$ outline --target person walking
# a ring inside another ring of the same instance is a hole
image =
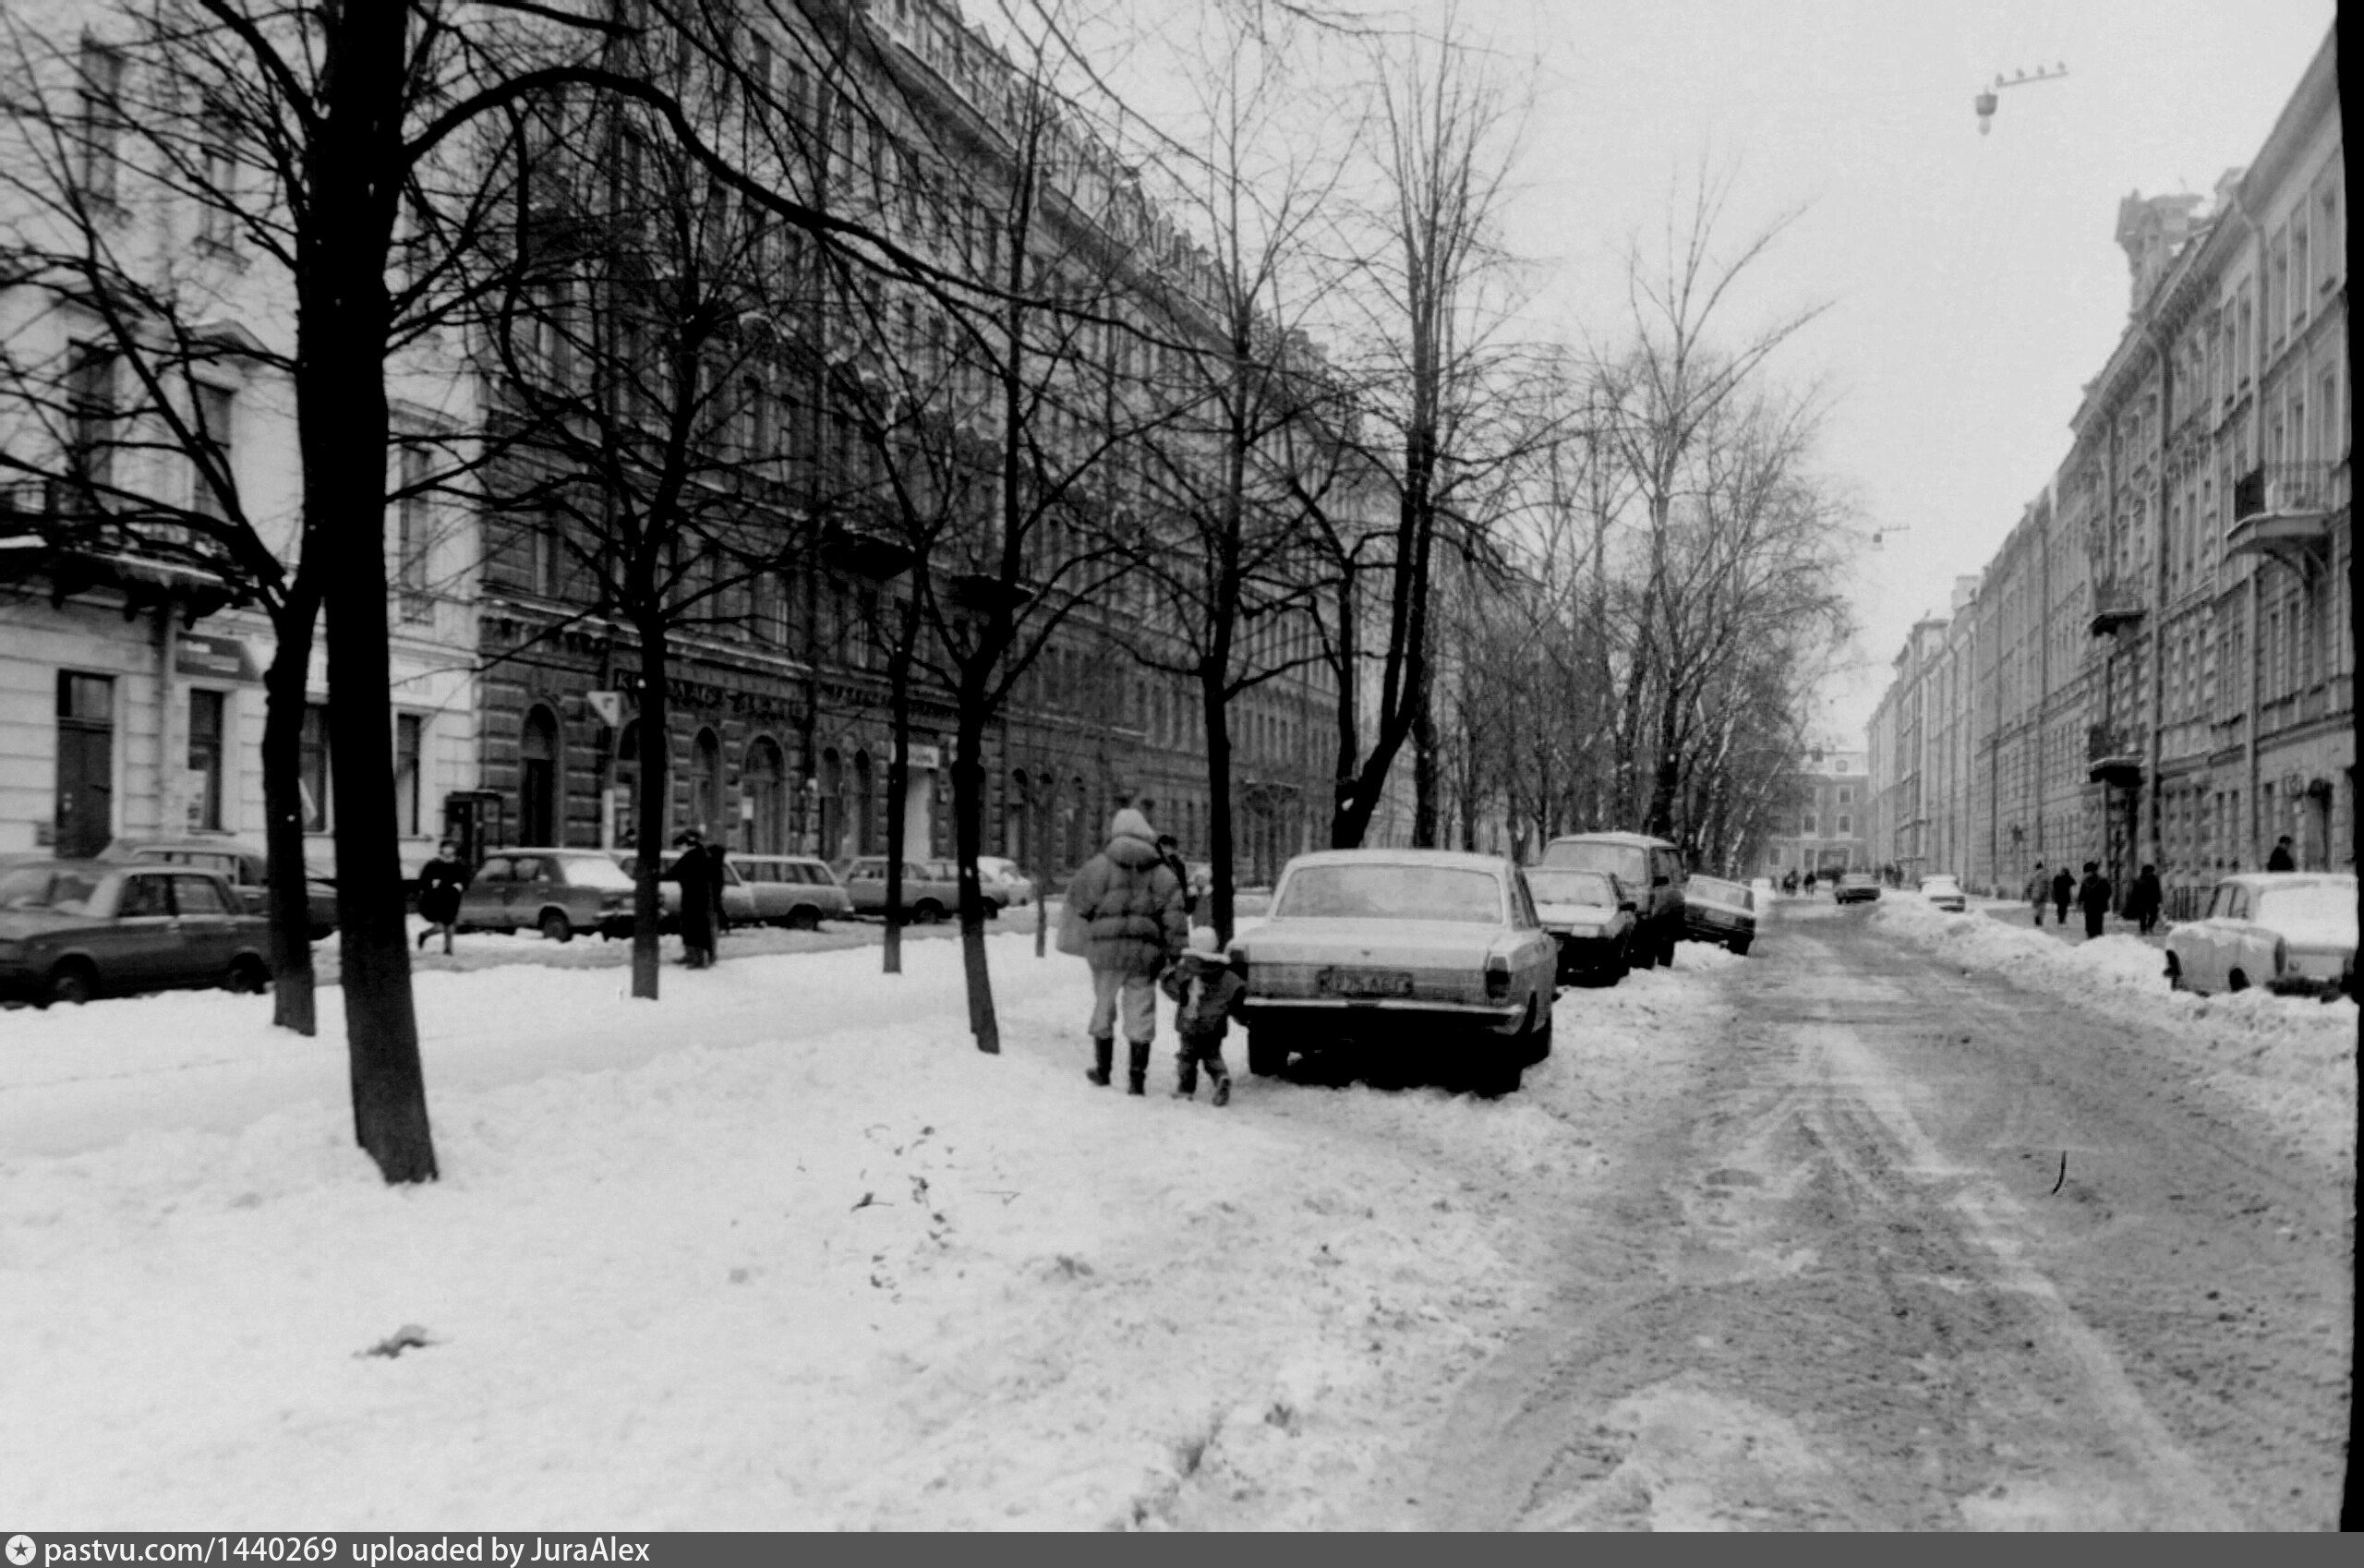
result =
[[[2084,874],[2078,889],[2077,899],[2084,918],[2085,935],[2089,939],[2102,936],[2105,918],[2108,911],[2112,893],[2111,884],[2099,871],[2098,862],[2090,861],[2084,862]]]
[[[2297,870],[2293,848],[2293,840],[2290,835],[2284,835],[2278,838],[2276,845],[2270,854],[2265,869],[2270,872],[2291,872]]]
[[[2144,863],[2129,893],[2125,914],[2139,923],[2141,934],[2148,936],[2158,920],[2164,900],[2162,885],[2154,865]]]
[[[1171,960],[1184,949],[1188,935],[1183,886],[1159,854],[1155,833],[1141,812],[1129,807],[1116,814],[1107,845],[1079,869],[1067,888],[1065,920],[1079,935],[1073,939],[1063,934],[1062,947],[1077,941],[1092,974],[1094,998],[1089,1026],[1095,1059],[1087,1078],[1103,1088],[1112,1082],[1115,1031],[1121,1020],[1128,1043],[1128,1085],[1129,1093],[1141,1096],[1156,1026],[1155,983]]]
[[[724,888],[729,880],[725,849],[721,844],[709,842],[705,846],[709,877],[710,912],[713,938],[709,943],[708,960],[710,964],[718,959],[718,937],[730,933],[730,925],[723,896]]]
[[[449,839],[440,842],[436,855],[422,866],[418,878],[418,911],[425,923],[416,944],[423,949],[429,937],[440,930],[445,955],[452,953],[452,939],[463,893],[472,878],[466,867],[460,862],[456,842]]]
[[[1178,1038],[1176,1096],[1194,1099],[1199,1069],[1203,1063],[1212,1089],[1212,1104],[1224,1107],[1230,1098],[1231,1078],[1221,1051],[1230,1019],[1236,1015],[1246,994],[1245,982],[1219,954],[1215,930],[1201,924],[1189,931],[1188,949],[1177,958],[1160,983],[1166,995],[1177,1004],[1176,1022]]]
[[[2023,890],[2023,895],[2032,905],[2032,924],[2038,928],[2042,927],[2044,908],[2049,892],[2049,880],[2045,874],[2043,862],[2037,861]]]
[[[676,838],[676,847],[682,851],[664,877],[679,884],[681,890],[681,909],[678,918],[683,947],[683,965],[695,969],[708,967],[713,962],[715,896],[712,884],[712,863],[706,852],[702,834],[694,828],[685,830]]]
[[[2056,924],[2066,926],[2068,908],[2076,897],[2078,885],[2075,877],[2065,862],[2052,878],[2051,894],[2056,910]]]

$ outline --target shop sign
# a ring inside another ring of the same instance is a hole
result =
[[[245,640],[228,636],[186,633],[175,643],[175,665],[176,673],[187,676],[247,682],[259,682],[262,678]]]
[[[941,766],[939,747],[932,744],[911,744],[907,750],[907,766],[913,769],[932,770]]]
[[[673,706],[703,713],[725,713],[756,721],[793,723],[794,712],[786,697],[775,694],[725,686],[679,676],[667,677],[667,699]],[[614,678],[617,690],[638,704],[644,683],[637,671],[618,671]]]

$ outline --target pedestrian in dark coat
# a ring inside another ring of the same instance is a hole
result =
[[[684,831],[675,841],[682,852],[664,876],[680,884],[681,903],[678,919],[684,949],[683,963],[692,968],[709,967],[713,961],[715,898],[711,862],[705,851],[702,835],[694,829]]]
[[[2056,924],[2066,926],[2068,910],[2076,898],[2078,883],[2065,862],[2053,878],[2051,886],[2052,899],[2056,908]]]
[[[2293,850],[2293,838],[2286,834],[2278,839],[2276,845],[2270,854],[2265,869],[2270,872],[2289,872],[2297,870]]]
[[[2049,880],[2045,874],[2043,862],[2039,861],[2035,864],[2023,890],[2024,895],[2032,905],[2032,924],[2041,928],[2044,909],[2049,891]]]
[[[2154,866],[2147,863],[2141,867],[2129,893],[2125,913],[2129,918],[2138,921],[2141,934],[2148,936],[2158,920],[2164,902],[2163,888]]]
[[[453,931],[459,912],[462,896],[471,878],[466,867],[459,862],[457,845],[449,839],[440,843],[437,854],[421,868],[418,879],[418,911],[426,925],[416,942],[421,948],[440,928],[445,954],[452,954]]]
[[[2078,888],[2077,899],[2084,917],[2085,935],[2090,939],[2103,935],[2104,921],[2109,908],[2112,892],[2110,881],[2100,874],[2097,862],[2084,862],[2084,875]]]
[[[1232,1081],[1221,1052],[1230,1019],[1237,1014],[1246,994],[1246,983],[1218,952],[1217,934],[1212,927],[1200,925],[1189,932],[1189,946],[1163,978],[1160,988],[1177,1004],[1176,1021],[1178,1038],[1176,1095],[1194,1098],[1199,1068],[1203,1064],[1212,1088],[1212,1104],[1227,1105]]]
[[[1121,1013],[1128,1044],[1128,1092],[1144,1094],[1147,1066],[1156,1027],[1155,983],[1171,960],[1185,948],[1188,934],[1183,885],[1159,853],[1154,831],[1140,812],[1128,808],[1115,814],[1108,846],[1079,869],[1067,889],[1065,919],[1081,927],[1083,951],[1093,978],[1094,1004],[1089,1025],[1095,1062],[1086,1075],[1096,1084],[1106,1086],[1112,1079],[1115,1032]]]
[[[729,880],[725,850],[719,843],[708,843],[706,847],[708,866],[711,900],[710,919],[718,942],[710,946],[710,959],[718,956],[718,935],[730,934],[730,926],[722,893]]]

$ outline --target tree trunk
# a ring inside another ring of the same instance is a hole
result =
[[[904,884],[903,872],[907,830],[905,814],[909,768],[909,658],[897,658],[890,676],[890,713],[891,748],[886,780],[886,814],[885,904],[882,970],[886,974],[900,974],[902,968],[902,947]]]
[[[274,984],[273,1024],[308,1037],[317,1034],[316,980],[310,946],[308,900],[305,872],[305,835],[300,782],[301,742],[317,600],[308,596],[281,613],[274,655],[265,676],[266,709],[261,752],[265,810],[265,850],[270,880],[270,953]]]
[[[1336,711],[1337,737],[1329,845],[1335,850],[1359,847],[1369,818],[1368,811],[1356,817],[1357,764],[1359,756],[1359,685],[1357,599],[1357,567],[1350,558],[1344,565],[1338,611],[1338,647]]]
[[[957,856],[960,870],[960,936],[972,1034],[979,1051],[998,1055],[1000,1048],[985,944],[984,921],[975,863],[982,850],[984,772],[982,753],[984,705],[979,678],[965,680],[958,723],[953,773]]]
[[[1227,945],[1233,935],[1236,914],[1234,812],[1231,761],[1232,752],[1220,672],[1202,667],[1200,673],[1209,799],[1209,851],[1212,874],[1212,924],[1221,944]]]
[[[1439,739],[1431,708],[1432,679],[1424,661],[1414,678],[1406,696],[1410,708],[1410,736],[1413,745],[1415,799],[1413,845],[1419,848],[1439,848],[1441,836]]]
[[[670,799],[668,671],[670,653],[662,617],[647,615],[634,621],[638,643],[640,686],[636,720],[640,733],[632,975],[630,995],[638,999],[658,1000],[660,992],[662,902],[660,882],[667,845]]]

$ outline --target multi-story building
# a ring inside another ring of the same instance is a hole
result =
[[[2068,454],[1948,624],[1970,621],[1980,689],[1940,757],[1970,761],[1946,773],[1939,838],[1972,881],[2015,892],[2034,862],[2098,861],[2120,888],[2147,862],[2175,889],[2196,889],[2226,870],[2260,867],[2286,835],[2302,867],[2355,864],[2352,614],[2348,599],[2350,432],[2342,138],[2334,39],[2327,38],[2252,163],[2219,179],[2211,196],[2129,197],[2120,206],[2117,235],[2130,265],[2129,324],[2073,415]],[[1890,739],[1900,714],[1962,700],[1943,660],[1924,661],[1909,647],[1874,725],[1882,796],[1930,790]],[[1884,819],[1900,859],[1918,849],[1900,816]],[[2195,895],[2171,891],[2171,913]]]
[[[1872,828],[1878,802],[1875,800],[1869,753],[1824,745],[1812,748],[1793,770],[1784,795],[1791,805],[1775,814],[1757,874],[1779,880],[1788,874],[1827,875],[1842,871],[1874,869]]]
[[[222,150],[211,200],[193,195],[187,170],[159,169],[151,116],[175,112],[170,83],[99,14],[62,0],[25,18],[0,153],[12,172],[0,225],[13,281],[0,294],[0,850],[94,854],[117,836],[212,834],[261,843],[264,675],[278,647],[272,623],[210,537],[235,514],[276,561],[292,561],[299,506],[298,454],[289,378],[295,324],[280,276],[241,222],[231,154]],[[423,489],[389,508],[390,629],[402,858],[413,868],[432,853],[443,796],[475,784],[476,720],[473,519]],[[324,650],[316,635],[304,681],[303,795],[308,861],[333,871]],[[389,367],[396,416],[421,429],[459,428],[470,418],[468,383],[423,344]],[[97,276],[76,264],[81,255],[103,255],[139,278],[139,303],[102,309]],[[212,459],[210,477],[168,428],[177,416]],[[72,128],[46,144],[37,133],[44,122]]]

